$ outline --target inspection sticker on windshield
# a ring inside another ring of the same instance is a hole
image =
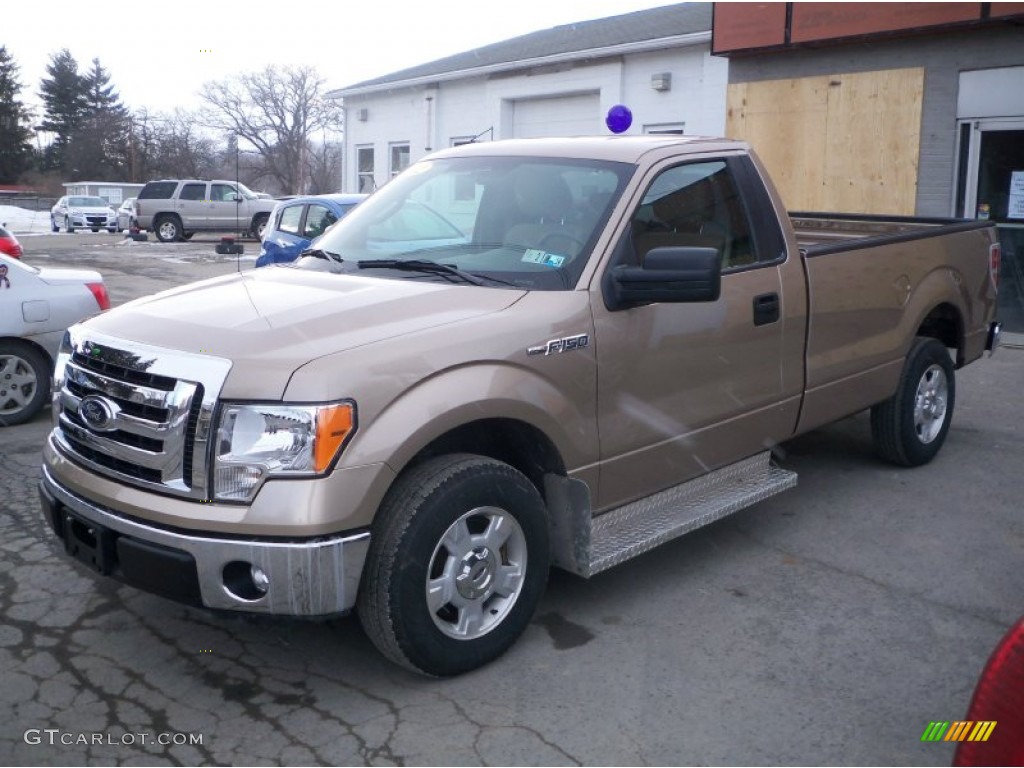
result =
[[[565,260],[565,257],[552,254],[539,249],[527,249],[524,254],[521,260],[523,262],[542,264],[553,267],[561,267]]]

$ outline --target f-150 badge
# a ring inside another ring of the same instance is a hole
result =
[[[543,345],[530,347],[526,350],[528,355],[549,355],[583,348],[589,345],[589,337],[586,333],[578,335],[550,340]]]

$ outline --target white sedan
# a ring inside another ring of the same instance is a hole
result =
[[[93,270],[37,268],[0,253],[0,427],[26,422],[35,416],[48,400],[54,361],[65,330],[71,325],[110,308],[110,300],[101,275]]]
[[[112,233],[117,231],[118,221],[117,213],[105,199],[99,197],[72,195],[60,198],[51,210],[51,228],[53,232],[58,232],[62,226],[69,233],[79,229],[90,229],[94,232],[105,229]]]

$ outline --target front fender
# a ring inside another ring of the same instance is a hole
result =
[[[529,424],[549,437],[569,470],[597,462],[597,435],[595,409],[591,398],[580,399],[554,385],[552,381],[527,367],[504,362],[488,362],[468,365],[439,372],[409,388],[373,417],[369,424],[361,428],[347,449],[343,460],[346,465],[385,463],[397,473],[419,452],[439,437],[460,426],[485,419],[511,419]]]

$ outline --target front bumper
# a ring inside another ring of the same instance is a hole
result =
[[[65,551],[101,573],[138,588],[182,602],[217,609],[295,616],[326,616],[346,613],[354,606],[369,541],[369,532],[296,541],[281,541],[221,537],[160,528],[131,520],[94,504],[64,488],[44,466],[39,488],[43,512],[53,531],[64,541]],[[266,575],[265,593],[255,587],[250,576],[254,567]]]
[[[77,228],[113,228],[117,227],[117,217],[94,214],[69,214],[68,218],[73,226]]]

